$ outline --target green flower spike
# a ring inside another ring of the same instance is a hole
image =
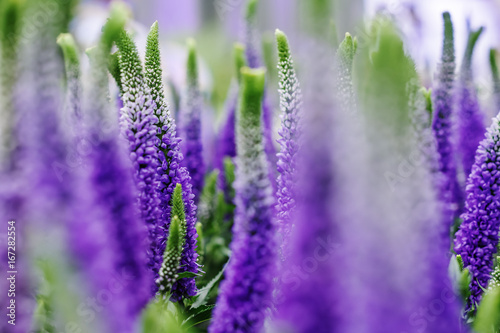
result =
[[[172,205],[172,218],[169,229],[169,235],[166,248],[164,255],[164,260],[159,273],[159,277],[156,282],[162,295],[167,295],[179,277],[178,271],[180,267],[180,263],[186,235],[186,224],[184,208],[184,204],[182,200],[182,186],[177,184],[173,194]]]

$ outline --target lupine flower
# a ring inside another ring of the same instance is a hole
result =
[[[178,272],[180,267],[181,259],[186,237],[186,224],[184,206],[182,199],[182,188],[180,184],[177,184],[173,194],[172,203],[171,220],[169,228],[169,235],[162,265],[159,272],[159,276],[156,280],[156,282],[159,286],[160,293],[165,295],[165,294],[169,293],[173,285],[178,278]]]
[[[278,157],[277,170],[280,174],[277,181],[277,220],[283,242],[287,242],[291,228],[291,220],[290,216],[293,216],[295,205],[295,161],[298,148],[299,130],[299,124],[301,115],[302,99],[300,85],[297,79],[286,35],[277,29],[276,35],[279,59],[278,67],[280,80],[279,84],[281,116],[281,128],[279,132],[280,138],[278,141],[281,147]]]
[[[470,286],[471,294],[467,302],[466,311],[475,310],[481,299],[483,288],[487,288],[493,266],[499,238],[497,233],[500,227],[499,194],[497,183],[497,173],[500,167],[500,162],[497,157],[497,152],[500,148],[499,138],[500,134],[500,117],[497,116],[488,130],[485,139],[481,142],[476,154],[475,161],[470,175],[467,181],[465,210],[462,216],[463,222],[456,234],[455,245],[455,250],[463,259],[464,267],[469,269],[472,279]]]
[[[432,128],[436,137],[439,158],[440,170],[444,176],[441,196],[446,198],[447,205],[451,211],[453,217],[458,217],[460,209],[462,205],[463,195],[458,183],[453,141],[453,121],[454,121],[452,92],[454,84],[455,68],[455,57],[453,33],[453,25],[449,13],[443,13],[444,25],[444,38],[441,62],[439,67],[438,80],[437,85],[433,91],[433,99],[434,111],[432,123]],[[453,223],[453,219],[446,222],[445,227],[449,229]]]
[[[121,86],[123,90],[121,96],[123,103],[120,116],[121,130],[129,145],[130,157],[134,166],[136,182],[139,190],[139,205],[142,217],[148,228],[150,241],[149,258],[148,266],[156,273],[156,252],[157,227],[160,223],[161,213],[159,205],[158,191],[159,183],[157,170],[159,166],[158,156],[159,152],[157,147],[156,124],[158,120],[154,114],[154,106],[150,90],[145,83],[141,61],[136,46],[129,35],[123,32],[118,42],[119,52],[119,64],[121,75]],[[153,291],[157,288],[153,286]]]
[[[145,70],[145,81],[150,90],[154,104],[154,113],[158,119],[157,126],[157,133],[159,148],[162,153],[158,157],[160,161],[158,172],[160,181],[159,192],[161,203],[161,224],[156,227],[156,246],[154,251],[156,272],[160,269],[163,254],[166,246],[171,215],[171,200],[176,184],[181,184],[186,217],[186,240],[181,261],[181,272],[188,271],[192,273],[198,273],[199,269],[196,250],[197,245],[196,218],[196,207],[193,201],[194,197],[192,190],[191,180],[187,168],[181,165],[183,158],[179,145],[180,140],[176,134],[176,126],[165,100],[162,79],[162,70],[160,60],[158,24],[154,23],[148,36],[146,49]],[[173,285],[171,300],[178,301],[185,297],[195,296],[197,292],[194,278],[182,278]]]
[[[151,296],[150,290],[152,277],[147,267],[147,230],[141,220],[136,202],[138,194],[134,182],[131,162],[127,155],[126,142],[119,138],[118,119],[108,100],[107,62],[113,41],[118,38],[125,24],[126,8],[117,5],[112,8],[111,17],[103,29],[103,34],[97,47],[90,52],[91,63],[90,74],[85,96],[83,108],[86,126],[83,135],[87,144],[94,144],[85,159],[86,168],[79,170],[77,180],[78,203],[74,208],[69,237],[71,248],[76,256],[76,263],[89,283],[90,293],[96,293],[110,289],[113,293],[111,301],[104,308],[104,317],[109,318],[108,329],[121,332],[131,332],[136,318]]]
[[[188,46],[189,50],[187,64],[187,90],[185,98],[183,118],[181,120],[184,143],[182,145],[185,158],[183,162],[191,176],[192,190],[195,196],[194,200],[196,205],[202,190],[205,172],[205,167],[203,157],[203,145],[201,139],[201,122],[202,96],[199,88],[198,77],[198,68],[196,51],[194,41],[189,39]]]
[[[462,163],[463,170],[466,178],[470,173],[474,161],[474,157],[478,146],[484,135],[486,129],[483,120],[483,115],[480,109],[479,103],[475,89],[473,80],[472,65],[472,58],[474,47],[483,30],[482,27],[476,31],[469,32],[468,42],[461,69],[459,81],[457,122],[459,129],[458,148]]]
[[[237,146],[236,204],[235,223],[233,229],[234,236],[231,245],[232,255],[225,273],[225,278],[220,287],[220,291],[209,332],[213,333],[222,332],[256,332],[260,331],[264,322],[265,310],[270,304],[274,271],[274,224],[272,220],[273,210],[272,190],[269,182],[268,167],[263,149],[261,129],[261,106],[264,87],[264,72],[259,70],[242,69],[242,83],[238,113]]]

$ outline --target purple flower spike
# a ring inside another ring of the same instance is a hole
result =
[[[202,96],[199,88],[198,77],[198,70],[197,57],[194,40],[189,39],[188,44],[189,50],[187,64],[187,91],[184,106],[184,113],[181,120],[183,137],[184,141],[182,145],[185,156],[183,163],[186,167],[191,178],[192,187],[192,191],[195,196],[194,201],[196,205],[203,188],[205,172],[205,166],[203,158],[203,145],[201,139],[201,120]]]
[[[444,178],[443,185],[441,189],[443,197],[447,198],[446,203],[455,218],[460,214],[460,207],[462,206],[463,194],[461,189],[458,184],[455,158],[453,144],[453,108],[452,110],[453,102],[452,92],[454,83],[455,67],[455,59],[453,33],[453,28],[449,12],[443,14],[445,28],[442,58],[442,62],[440,66],[437,86],[433,91],[433,99],[434,111],[432,124],[432,128],[436,137],[437,147],[439,158],[440,170],[443,174]],[[451,228],[453,221],[446,221],[446,228]]]
[[[129,144],[130,157],[134,166],[136,184],[139,191],[138,197],[141,216],[148,228],[150,241],[149,258],[148,266],[157,274],[158,256],[156,243],[157,233],[162,231],[157,229],[161,219],[160,201],[158,197],[159,180],[157,173],[159,162],[158,139],[156,135],[156,124],[158,120],[153,113],[155,108],[149,89],[145,84],[142,67],[137,49],[129,35],[124,32],[118,42],[119,51],[119,58],[123,105],[120,116],[121,130]],[[155,292],[157,288],[155,283],[151,280],[151,287]]]
[[[483,30],[482,27],[476,31],[471,31],[469,34],[468,43],[461,70],[461,74],[459,82],[458,109],[458,118],[457,116],[459,131],[458,146],[462,161],[462,165],[465,177],[469,176],[473,164],[476,151],[480,142],[483,138],[486,130],[475,89],[474,87],[473,76],[471,65],[471,60],[474,47]]]
[[[186,167],[181,166],[183,159],[179,144],[181,140],[177,137],[175,124],[165,100],[160,59],[158,24],[156,21],[151,28],[147,41],[145,67],[145,76],[146,84],[150,88],[154,106],[154,113],[158,119],[157,126],[158,148],[161,152],[158,157],[159,161],[158,176],[160,183],[158,190],[160,198],[161,218],[155,230],[156,237],[151,246],[153,250],[155,281],[158,277],[158,272],[161,266],[168,236],[168,232],[171,219],[171,199],[177,184],[181,184],[183,200],[185,206],[186,224],[187,230],[185,243],[181,260],[180,272],[188,271],[194,273],[199,273],[196,249],[197,245],[196,218],[196,209],[190,176]],[[197,290],[194,278],[183,278],[173,284],[171,300],[176,301],[196,295]]]
[[[472,279],[470,286],[471,294],[467,302],[466,311],[476,309],[476,305],[480,302],[483,292],[483,288],[487,288],[491,273],[499,239],[500,215],[500,192],[497,185],[499,177],[500,161],[498,154],[500,147],[500,116],[497,116],[488,130],[485,139],[481,142],[476,154],[475,161],[470,175],[467,181],[466,191],[467,197],[465,204],[465,211],[462,215],[463,221],[458,232],[456,233],[455,246],[455,252],[463,258],[464,267],[469,269]]]
[[[270,306],[271,296],[273,286],[275,249],[273,215],[273,204],[272,191],[268,176],[268,169],[262,143],[261,126],[261,103],[264,87],[264,70],[243,69],[238,119],[237,136],[237,172],[235,184],[236,194],[236,208],[233,240],[231,244],[232,254],[225,273],[225,278],[220,287],[220,292],[213,315],[213,319],[209,329],[209,333],[236,332],[259,332],[262,328],[264,322],[266,309]]]
[[[277,29],[276,34],[279,57],[279,62],[278,66],[280,79],[279,85],[280,89],[280,107],[282,112],[281,119],[281,128],[279,132],[280,138],[278,141],[281,147],[281,151],[278,154],[277,170],[280,174],[277,181],[277,214],[278,224],[282,238],[282,248],[288,240],[291,229],[291,216],[293,215],[295,206],[295,181],[296,155],[298,150],[299,124],[301,115],[302,97],[300,86],[295,71],[286,35]]]

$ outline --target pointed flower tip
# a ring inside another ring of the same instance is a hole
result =
[[[342,54],[345,57],[352,61],[357,48],[357,39],[354,39],[350,33],[346,32],[345,37],[341,44],[340,45],[339,50]]]
[[[444,27],[444,31],[445,39],[452,39],[453,37],[453,25],[450,14],[449,12],[445,12],[443,13]]]
[[[265,83],[265,69],[263,68],[252,69],[247,67],[241,68],[242,80],[242,85],[240,103],[240,107],[241,121],[250,118],[254,119],[256,126],[260,125],[261,106]]]
[[[290,56],[290,52],[289,45],[287,37],[285,33],[278,29],[277,29],[275,33],[277,44],[278,53],[280,60],[280,61],[284,61]]]
[[[235,43],[234,46],[234,58],[236,69],[236,74],[238,82],[239,83],[241,83],[241,68],[247,66],[246,58],[245,53],[245,47],[243,44],[239,43]]]
[[[79,66],[79,53],[77,45],[73,37],[70,33],[61,33],[57,39],[57,43],[61,48],[63,52],[65,62],[67,67],[72,66]]]
[[[196,43],[194,39],[190,37],[187,41],[188,53],[187,67],[187,71],[188,79],[191,83],[192,84],[197,81],[198,71],[197,58]]]
[[[246,11],[246,19],[250,21],[256,18],[257,11],[259,0],[249,0],[247,4]]]

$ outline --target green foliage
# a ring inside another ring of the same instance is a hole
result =
[[[354,69],[357,80],[359,100],[369,121],[374,128],[382,126],[388,130],[385,134],[394,137],[404,137],[410,124],[409,109],[409,91],[407,91],[407,83],[419,80],[413,62],[406,54],[402,42],[397,31],[392,22],[384,18],[380,18],[373,22],[364,48],[359,50],[359,56],[356,57]]]
[[[470,31],[468,37],[467,44],[464,56],[462,63],[462,75],[471,75],[467,73],[470,72],[471,68],[472,55],[473,55],[474,48],[478,40],[484,29],[484,27],[480,27],[479,29]]]
[[[235,180],[235,165],[232,159],[228,157],[227,156],[224,160],[224,175],[226,182],[231,188],[230,199],[234,199],[235,195],[233,184]]]
[[[180,309],[169,302],[162,299],[154,299],[149,303],[142,316],[142,332],[169,333],[191,333],[194,331],[189,328],[182,325],[185,320],[185,316]]]
[[[480,333],[494,333],[500,331],[500,288],[496,287],[491,291],[485,294],[482,299],[481,303],[478,308],[477,315],[474,321],[473,326],[475,332]]]
[[[425,108],[429,115],[429,127],[431,124],[433,112],[432,92],[432,89],[428,88],[430,89],[421,88],[421,92],[423,95],[424,96],[426,105]]]
[[[18,37],[20,31],[21,25],[21,20],[25,5],[25,0],[3,0],[0,4],[0,46],[3,52],[8,52],[17,47]],[[6,69],[4,66],[2,69]]]
[[[198,207],[198,220],[197,227],[199,238],[198,245],[198,249],[203,255],[203,260],[205,275],[199,279],[198,284],[202,285],[218,273],[227,260],[229,252],[228,245],[230,243],[231,235],[230,228],[232,224],[225,217],[230,216],[232,211],[233,207],[225,202],[224,193],[216,187],[219,176],[219,170],[214,170],[205,177],[205,184]],[[204,237],[200,238],[201,234]]]
[[[198,206],[198,219],[203,225],[207,226],[211,222],[211,218],[213,214],[213,210],[215,207],[214,203],[216,198],[217,190],[217,182],[219,175],[219,170],[214,170],[208,174],[205,178],[205,184],[201,194]]]

